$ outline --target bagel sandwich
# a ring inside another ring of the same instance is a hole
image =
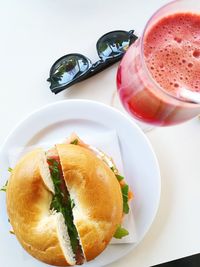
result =
[[[129,201],[132,197],[132,194],[124,180],[124,177],[120,175],[112,160],[101,151],[84,143],[76,134],[72,134],[65,143],[56,145],[47,151],[43,151],[41,148],[35,149],[23,156],[12,170],[6,186],[6,200],[8,217],[14,233],[22,246],[30,255],[43,262],[51,265],[60,266],[80,265],[87,261],[95,259],[107,246],[112,238],[121,238],[129,233],[127,230],[121,227],[123,218],[129,211]]]

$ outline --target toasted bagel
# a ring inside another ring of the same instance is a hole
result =
[[[73,210],[74,222],[78,231],[83,250],[87,261],[91,260],[100,254],[108,244],[115,233],[117,225],[121,223],[123,211],[122,196],[120,186],[114,174],[108,166],[103,161],[98,158],[89,150],[78,145],[64,144],[56,146],[59,155],[65,181],[71,197],[75,201],[75,206]]]
[[[26,154],[17,164],[13,170],[7,186],[7,212],[16,237],[27,252],[39,260],[48,264],[62,266],[75,265],[77,259],[71,243],[65,219],[62,213],[57,210],[52,209],[51,205],[53,197],[56,193],[55,188],[45,152],[40,148]],[[123,200],[120,185],[111,169],[89,149],[73,144],[60,144],[55,146],[55,150],[52,150],[50,154],[55,153],[61,167],[63,183],[65,183],[70,198],[73,202],[72,213],[72,219],[78,233],[79,245],[82,250],[83,256],[88,262],[98,256],[108,245],[116,230],[117,226],[121,224],[123,213]],[[80,264],[84,262],[81,260]]]
[[[50,206],[52,198],[52,188],[49,187],[49,183],[51,186],[51,180],[45,184],[49,176],[48,168],[45,168],[45,154],[41,149],[37,149],[25,155],[14,168],[8,183],[6,195],[7,201],[7,212],[14,232],[17,238],[26,251],[34,257],[48,264],[62,266],[71,265],[75,265],[74,256],[70,246],[69,237],[67,233],[67,229],[64,223],[64,219],[61,213],[52,213],[50,210]],[[45,178],[43,180],[44,174],[46,174]]]

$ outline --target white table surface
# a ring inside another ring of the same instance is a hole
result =
[[[116,89],[115,80],[117,64],[88,80],[74,86],[69,90],[56,95],[51,93],[46,82],[51,64],[62,55],[73,52],[83,53],[93,60],[97,59],[95,44],[97,39],[106,32],[117,29],[136,29],[140,33],[149,17],[158,7],[167,2],[166,0],[137,0],[109,0],[105,1],[95,0],[75,0],[71,1],[65,0],[0,0],[0,7],[0,121],[1,125],[0,136],[0,145],[2,143],[12,128],[29,113],[46,104],[64,99],[79,98],[96,100],[111,105],[112,96]],[[162,184],[162,190],[160,206],[154,222],[150,230],[141,243],[128,255],[116,263],[109,265],[111,267],[127,266],[146,267],[177,258],[200,252],[200,165],[199,161],[200,155],[200,120],[196,119],[179,126],[155,129],[147,134],[154,148],[160,165]],[[115,99],[115,106],[121,109],[119,102]]]

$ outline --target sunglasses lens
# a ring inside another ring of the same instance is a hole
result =
[[[128,33],[129,32],[121,31],[114,31],[116,32],[112,32],[105,35],[101,38],[99,40],[97,43],[97,50],[100,58],[104,58],[102,59],[109,58],[113,58],[118,56],[124,53],[128,48],[130,44],[130,37]]]
[[[50,78],[47,80],[51,82],[51,89],[52,89],[64,86],[83,75],[89,68],[91,64],[89,60],[90,59],[88,59],[82,55],[78,54],[71,54],[63,57],[56,61],[52,67],[50,74]]]

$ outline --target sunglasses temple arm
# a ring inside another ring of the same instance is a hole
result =
[[[83,79],[83,77],[79,77],[81,78],[76,78],[76,79],[70,82],[66,85],[62,87],[52,88],[51,89],[51,85],[50,87],[51,91],[56,94],[57,94],[73,85],[77,83],[82,81]]]
[[[85,80],[99,73],[107,68],[111,66],[117,62],[120,61],[123,56],[124,55],[121,55],[116,58],[111,60],[107,60],[107,61],[100,60],[93,64],[88,73],[83,77],[82,77],[81,81],[84,80]]]

